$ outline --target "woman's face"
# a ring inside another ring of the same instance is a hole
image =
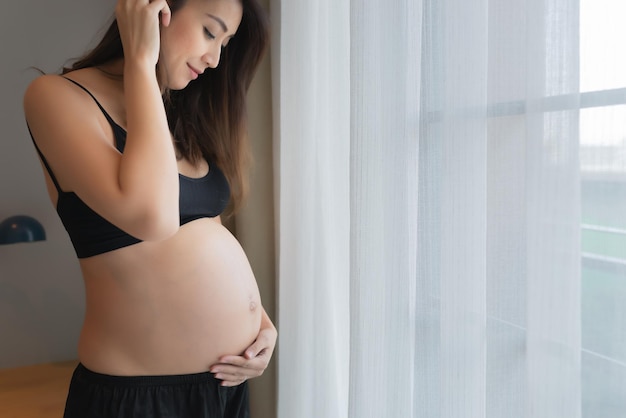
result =
[[[226,46],[239,27],[242,17],[242,6],[239,0],[187,0],[183,7],[176,11],[173,15],[169,26],[161,28],[161,45],[159,65],[163,87],[175,90],[179,90],[185,88],[189,82],[195,79],[207,68],[215,68],[219,64],[222,48]]]

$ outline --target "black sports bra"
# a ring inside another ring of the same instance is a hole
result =
[[[112,224],[90,208],[73,192],[67,192],[62,190],[48,163],[30,133],[36,149],[58,192],[56,210],[72,242],[78,258],[85,258],[104,253],[139,243],[141,240],[134,237]],[[180,225],[205,217],[214,217],[220,215],[226,207],[230,198],[230,191],[228,183],[223,173],[217,166],[209,161],[210,170],[203,178],[192,178],[179,174],[179,201]],[[87,92],[94,100],[112,127],[115,140],[115,145],[119,152],[123,152],[126,139],[126,131],[116,123],[104,109],[98,101],[85,87],[70,79],[66,78]]]

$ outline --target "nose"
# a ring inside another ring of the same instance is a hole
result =
[[[219,44],[215,43],[216,45],[211,47],[202,57],[203,62],[205,62],[209,68],[216,68],[218,65],[220,60],[222,48]]]

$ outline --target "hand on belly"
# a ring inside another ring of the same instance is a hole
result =
[[[240,354],[253,343],[260,330],[262,308],[258,288],[247,258],[239,244],[225,228],[200,223],[198,228],[181,228],[181,235],[159,246],[150,245],[130,250],[151,252],[148,257],[155,261],[150,267],[139,263],[135,272],[131,269],[110,279],[103,277],[86,280],[87,294],[87,314],[80,345],[80,356],[88,368],[90,362],[98,367],[98,371],[115,374],[175,374],[205,371],[223,355]],[[131,254],[132,259],[146,259],[146,254]],[[101,268],[98,275],[103,276]]]

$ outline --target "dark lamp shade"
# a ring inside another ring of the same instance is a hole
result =
[[[6,219],[0,223],[0,245],[5,244],[11,244],[25,242],[41,241],[46,239],[45,231],[42,225],[35,219],[31,217],[23,215],[17,215]]]

